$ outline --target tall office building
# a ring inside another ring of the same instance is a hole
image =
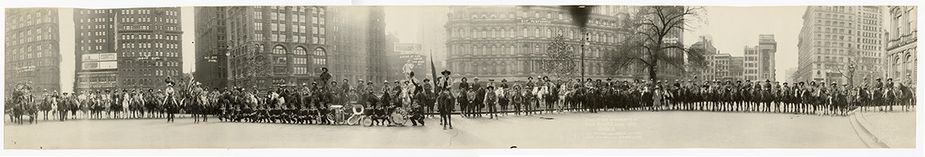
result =
[[[31,86],[34,92],[38,93],[46,90],[50,92],[60,90],[60,67],[61,58],[59,46],[59,30],[58,9],[50,8],[32,8],[28,9],[6,9],[5,26],[5,48],[4,91],[10,95],[17,84],[27,84]]]
[[[75,30],[76,71],[75,91],[97,90],[144,89],[164,88],[164,78],[182,76],[181,33],[180,8],[133,8],[129,9],[74,9]]]
[[[228,46],[228,59],[230,71],[229,86],[256,88],[263,90],[274,88],[278,85],[290,85],[310,83],[316,80],[321,72],[320,68],[328,66],[328,40],[326,18],[327,8],[319,6],[250,6],[246,7],[231,7],[225,8],[225,34]]]
[[[218,88],[222,89],[227,87],[228,77],[228,65],[227,58],[230,54],[227,53],[228,47],[226,42],[225,11],[225,7],[195,7],[195,24],[196,34],[195,41],[196,50],[195,59],[196,69],[194,72],[194,76],[197,81],[201,82],[203,87],[210,88]]]
[[[387,39],[385,29],[385,12],[383,7],[370,7],[368,24],[369,30],[367,31],[368,35],[366,40],[368,41],[367,60],[368,79],[375,80],[382,80],[387,76],[385,68],[388,64],[385,60],[386,56],[386,52],[392,47],[387,47]]]
[[[330,41],[329,39],[331,64],[329,68],[333,76],[338,80],[347,79],[352,81],[359,80],[381,80],[385,78],[385,52],[389,49],[385,47],[384,16],[384,11],[382,7],[328,7],[329,11],[327,17],[330,21],[328,26]]]
[[[844,83],[853,78],[856,84],[864,78],[873,78],[882,76],[882,59],[884,50],[881,7],[877,6],[812,6],[807,8],[803,16],[803,26],[800,33],[798,46],[799,52],[799,65],[796,73],[798,81],[818,81]]]
[[[745,69],[744,77],[749,80],[768,81],[776,81],[775,57],[776,51],[776,42],[773,35],[767,34],[759,35],[759,44],[755,47],[745,47],[745,64],[744,71]]]

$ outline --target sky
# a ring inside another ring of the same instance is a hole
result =
[[[419,30],[423,24],[420,17],[425,15],[420,14],[420,10],[416,9],[413,7],[384,7],[385,14],[386,32],[390,34],[394,34],[402,43],[420,43],[422,39],[419,38],[420,34]]]
[[[805,6],[788,6],[786,7],[704,7],[705,13],[702,20],[695,23],[693,28],[685,32],[684,38],[686,46],[692,44],[699,40],[699,36],[703,35],[712,37],[714,45],[720,53],[728,53],[734,56],[743,56],[745,46],[757,46],[759,34],[773,34],[777,43],[776,62],[776,80],[786,80],[790,74],[786,72],[797,67],[798,51],[797,43],[803,20],[802,16],[806,8]]]
[[[61,64],[59,65],[60,73],[61,92],[72,92],[74,83],[75,71],[75,62],[74,58],[76,54],[75,49],[75,38],[74,33],[64,33],[67,32],[75,32],[73,17],[73,8],[62,8],[58,10],[60,27],[59,28],[59,50],[62,57]]]

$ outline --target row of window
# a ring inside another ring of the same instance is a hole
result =
[[[288,31],[290,32],[301,33],[308,33],[305,25],[300,25],[292,24],[289,28],[292,28],[287,30],[287,26],[286,24],[279,24],[275,22],[271,22],[269,26],[271,31],[279,31],[280,33]],[[312,34],[315,35],[324,35],[326,32],[326,28],[322,27],[320,27],[317,25],[312,25]],[[255,30],[260,31],[264,30],[263,27],[263,23],[261,22],[257,22],[253,25],[255,26]]]
[[[285,12],[287,9],[291,12],[298,12],[303,13],[307,11],[309,11],[309,13],[322,15],[325,14],[325,9],[324,7],[310,6],[270,6],[269,8],[273,10],[281,12]],[[261,7],[263,6],[256,6],[252,8],[259,9],[263,8]]]
[[[24,38],[14,39],[7,38],[7,41],[8,45],[6,46],[12,46],[21,44],[26,43],[28,43],[36,41],[44,41],[48,40],[55,41],[52,35],[53,34],[42,34],[40,35],[36,35],[29,37]]]
[[[451,63],[453,71],[458,71],[462,74],[483,75],[504,75],[527,74],[545,74],[546,72],[544,68],[546,65],[541,61],[511,61],[498,64],[476,63]],[[604,63],[586,63],[585,72],[589,75],[603,75],[606,73],[612,73],[612,71],[608,72],[604,69],[610,68]],[[486,65],[497,65],[495,66],[484,66]],[[577,66],[575,71],[579,70]]]
[[[178,35],[172,35],[154,34],[120,34],[121,39],[125,40],[132,39],[163,39],[173,41],[180,40],[180,36]]]
[[[95,18],[81,18],[77,21],[80,21],[76,24],[91,23],[108,22],[113,22],[113,18],[106,18],[99,17]]]
[[[177,52],[172,51],[164,52],[162,51],[148,52],[128,51],[121,53],[121,57],[179,57],[179,53]]]
[[[181,62],[167,61],[157,61],[155,62],[141,61],[125,60],[124,63],[120,63],[127,65],[121,70],[134,70],[136,69],[131,67],[152,67],[150,66],[157,67],[162,67],[166,66],[171,67],[177,67],[181,66]],[[154,64],[149,64],[149,63],[153,63]]]
[[[480,19],[503,20],[508,20],[529,18],[531,17],[537,19],[548,20],[552,20],[564,22],[571,22],[571,16],[564,12],[560,11],[542,11],[536,10],[531,13],[526,11],[506,12],[477,13],[464,13],[450,14],[451,18],[459,18]],[[597,25],[605,27],[615,27],[619,25],[619,20],[612,20],[592,19],[588,21],[588,25]],[[615,15],[621,12],[625,13],[630,12],[630,9],[624,9],[594,9],[591,11],[599,14],[603,12],[610,12],[605,15]]]
[[[150,17],[122,17],[121,20],[121,22],[151,22]]]
[[[530,46],[523,46],[523,47],[511,45],[485,46],[457,45],[450,45],[450,50],[448,54],[452,56],[459,55],[465,55],[469,54],[474,55],[502,55],[525,54],[543,54],[547,53],[545,44],[531,44],[533,48],[531,52]],[[606,53],[613,51],[608,49],[596,47],[592,47],[588,48],[585,48],[585,52],[586,56],[591,57],[602,57]],[[576,54],[576,55],[580,53],[578,48],[574,46],[569,47],[565,50]]]
[[[23,53],[15,54],[7,54],[8,60],[8,61],[13,60],[26,60],[36,58],[50,57],[54,57],[57,56],[57,52],[47,51],[40,51],[36,52]]]
[[[30,37],[34,36],[33,34],[39,35],[43,35],[48,34],[53,32],[53,31],[52,27],[37,27],[32,29],[24,30],[17,30],[15,29],[5,32],[9,34],[7,34],[7,39],[9,40],[22,37]]]
[[[16,45],[11,45],[7,47],[10,48],[11,51],[6,53],[10,54],[29,53],[36,51],[52,50],[52,43],[47,43],[49,44],[40,44],[34,45],[22,46],[18,48],[11,48],[15,46]]]
[[[80,36],[105,36],[109,34],[108,31],[94,31],[92,32],[82,32],[81,31]]]
[[[79,24],[80,30],[77,31],[80,31],[86,29],[112,29],[112,24],[97,24],[90,26],[92,25],[83,24]]]
[[[121,43],[120,47],[123,48],[129,49],[136,48],[146,49],[147,48],[158,48],[175,49],[179,49],[180,44],[174,44],[166,43],[168,44],[162,43]]]
[[[860,45],[862,44],[853,45],[850,43],[841,42],[835,41],[824,41],[826,42],[819,41],[815,41],[814,44],[818,47],[822,47],[822,46],[826,47],[841,48],[852,48],[852,47],[864,50],[882,50],[882,47],[880,46]],[[817,53],[822,53],[822,52],[817,50]],[[876,41],[877,44],[881,41]],[[860,43],[860,39],[858,39],[859,41]]]
[[[149,14],[151,13],[150,10],[146,9],[123,9],[122,11],[121,9],[121,14]]]
[[[289,19],[290,19],[291,22],[304,23],[308,23],[307,16],[311,16],[311,23],[314,24],[319,24],[324,25],[325,23],[325,19],[323,15],[315,14],[307,15],[298,13],[288,14],[284,13],[270,12],[270,20],[275,20],[282,21],[287,20],[287,15],[291,15]],[[259,20],[263,19],[263,12],[258,10],[253,12],[254,18],[254,19]]]
[[[534,28],[523,28],[517,32],[512,28],[508,29],[500,28],[488,28],[456,29],[450,32],[449,36],[456,38],[508,38],[523,37],[552,38],[560,35],[567,39],[581,39],[581,32],[576,28],[568,27],[570,28],[544,28],[536,27]],[[587,34],[588,40],[595,42],[615,43],[623,40],[624,35],[619,33],[611,33],[591,32]]]
[[[6,21],[6,26],[10,27],[5,29],[9,30],[13,30],[29,26],[37,25],[38,24],[51,23],[55,23],[57,22],[55,18],[51,17],[41,17],[31,18],[31,17],[27,19],[16,20]]]

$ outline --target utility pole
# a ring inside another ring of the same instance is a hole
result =
[[[582,28],[580,29],[583,36],[582,39],[580,47],[581,56],[580,59],[580,67],[581,79],[584,80],[585,78],[585,46],[590,44],[589,39],[588,40],[589,36],[587,32],[586,33],[586,28]]]

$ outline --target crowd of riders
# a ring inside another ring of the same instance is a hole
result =
[[[394,112],[400,112],[415,125],[424,125],[424,118],[438,114],[442,116],[440,123],[452,127],[449,114],[457,114],[469,118],[487,117],[494,120],[502,116],[542,114],[568,112],[633,111],[700,111],[723,112],[763,112],[826,115],[846,115],[855,109],[886,111],[900,110],[907,111],[912,110],[915,102],[914,89],[908,83],[865,79],[856,85],[812,81],[791,83],[783,82],[741,80],[709,81],[685,80],[663,81],[595,79],[565,79],[553,80],[548,77],[529,77],[526,81],[490,80],[485,81],[463,77],[456,80],[446,71],[433,82],[426,78],[419,82],[412,72],[406,79],[380,82],[357,80],[334,81],[324,68],[319,80],[310,84],[290,85],[280,85],[271,90],[262,91],[255,88],[234,87],[227,89],[204,89],[194,82],[182,87],[173,87],[177,84],[167,79],[167,88],[140,90],[135,89],[90,91],[74,93],[59,93],[55,91],[41,91],[42,95],[33,96],[31,86],[17,85],[11,99],[7,99],[7,113],[14,123],[22,124],[25,116],[31,124],[39,120],[98,119],[165,118],[171,123],[178,113],[190,114],[195,123],[208,121],[209,117],[228,122],[308,124],[343,124],[344,115],[363,115],[371,119],[369,125],[394,125]]]

